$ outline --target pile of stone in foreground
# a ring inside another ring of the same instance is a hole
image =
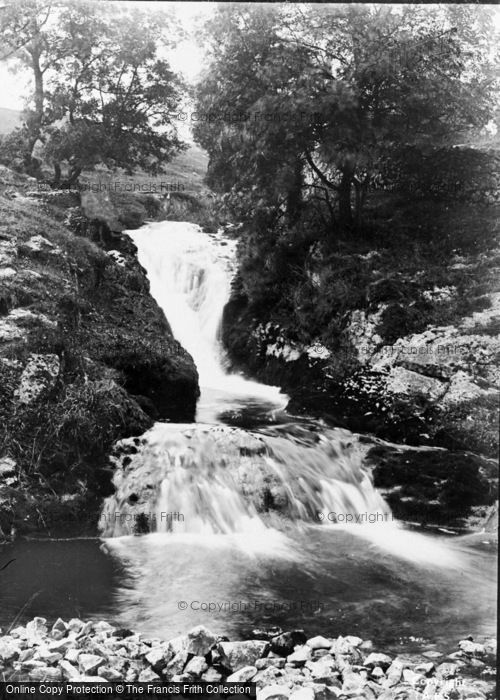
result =
[[[476,700],[494,697],[494,672],[491,666],[496,649],[495,639],[480,645],[469,639],[458,642],[458,651],[446,657],[434,650],[420,655],[393,656],[372,652],[372,643],[353,636],[330,638],[318,636],[308,639],[302,631],[254,633],[255,639],[231,642],[201,626],[169,641],[144,638],[142,634],[116,628],[104,621],[89,622],[73,619],[68,622],[58,619],[50,630],[44,618],[36,617],[24,627],[20,626],[0,637],[0,677],[4,680],[59,681],[107,681],[148,682],[165,680],[183,682],[254,681],[259,689],[259,700],[334,700],[338,698],[369,698],[409,700],[450,698]]]

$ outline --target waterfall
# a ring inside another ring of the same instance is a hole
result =
[[[207,412],[197,414],[198,422],[190,425],[159,423],[141,437],[121,441],[114,450],[114,494],[105,501],[100,522],[101,533],[107,538],[150,532],[200,539],[221,543],[220,536],[241,536],[246,547],[255,540],[265,549],[282,526],[301,528],[326,526],[337,531],[345,529],[402,558],[434,565],[455,566],[456,560],[444,547],[417,533],[410,533],[392,520],[390,509],[376,489],[363,465],[364,449],[352,432],[318,425],[280,424],[253,432],[225,425],[218,419],[206,421]],[[147,271],[152,294],[165,313],[175,338],[193,355],[199,374],[202,406],[218,391],[221,406],[242,405],[249,401],[270,409],[284,408],[286,398],[277,387],[265,386],[228,372],[219,332],[223,308],[229,296],[235,242],[204,232],[196,225],[180,222],[159,222],[129,233],[138,249],[139,261]]]
[[[277,407],[285,407],[286,399],[277,387],[266,386],[227,372],[227,364],[219,334],[223,308],[229,297],[231,278],[231,264],[234,260],[235,241],[223,239],[216,234],[206,234],[196,225],[183,222],[157,222],[128,233],[138,248],[138,259],[147,272],[150,283],[151,293],[163,310],[175,337],[192,356],[198,370],[203,403],[203,390],[221,391],[234,396],[243,396],[259,398]]]

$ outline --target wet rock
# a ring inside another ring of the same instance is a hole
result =
[[[272,651],[282,656],[289,656],[294,650],[295,646],[305,644],[307,640],[305,633],[301,630],[293,630],[295,631],[285,632],[275,637],[271,641],[271,647]]]
[[[465,654],[472,655],[478,655],[483,656],[486,652],[484,645],[476,643],[472,641],[468,640],[463,640],[458,643],[460,648]]]
[[[254,666],[257,660],[265,655],[269,649],[269,643],[265,641],[255,640],[250,641],[234,642],[223,642],[218,645],[222,655],[224,665],[233,672],[237,671],[246,666]]]
[[[205,627],[201,625],[190,630],[187,635],[188,639],[187,648],[188,653],[198,656],[204,656],[207,654],[217,641],[217,636]]]

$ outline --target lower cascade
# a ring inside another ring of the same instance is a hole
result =
[[[393,518],[389,507],[373,486],[369,472],[363,468],[363,446],[351,432],[293,420],[283,412],[287,399],[277,388],[263,385],[229,372],[218,334],[223,308],[229,296],[235,242],[201,230],[197,225],[179,222],[159,222],[129,233],[138,249],[139,260],[147,271],[153,296],[164,311],[175,336],[192,355],[199,371],[201,391],[197,423],[190,425],[158,423],[143,436],[118,442],[113,456],[115,493],[106,500],[99,523],[104,537],[113,538],[142,533],[165,533],[170,536],[238,536],[246,546],[245,538],[258,538],[263,549],[278,530],[315,526],[348,527],[354,533],[397,556],[442,566],[456,566],[457,556],[440,543],[403,529]],[[223,424],[228,412],[246,410],[266,417],[257,432]],[[269,419],[281,414],[283,420],[270,427]]]
[[[318,433],[296,424],[269,428],[264,432],[251,432],[222,425],[216,416],[216,424],[197,423],[193,426],[159,423],[140,440],[126,440],[118,445],[114,459],[116,493],[106,501],[101,520],[103,536],[117,536],[143,531],[225,534],[250,532],[265,528],[265,513],[282,513],[294,522],[320,523],[322,518],[327,522],[378,513],[384,519],[391,511],[373,487],[369,475],[362,469],[362,456],[349,431],[328,430]],[[201,388],[200,411],[212,400],[213,390],[222,392],[221,404],[227,407],[258,403],[271,413],[284,407],[286,399],[277,388],[266,386],[227,372],[224,352],[219,339],[219,327],[224,305],[229,295],[235,242],[202,232],[197,225],[174,222],[153,223],[130,234],[138,249],[139,260],[147,271],[153,295],[164,311],[175,336],[192,355],[198,368]]]

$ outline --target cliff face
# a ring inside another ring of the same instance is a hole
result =
[[[265,251],[255,264],[247,252],[243,235],[240,244],[241,266],[223,319],[223,338],[234,367],[248,372],[267,383],[280,385],[291,397],[290,412],[318,415],[338,425],[402,445],[370,452],[376,486],[384,490],[397,517],[443,523],[452,521],[458,505],[462,515],[479,507],[484,517],[495,499],[498,480],[497,456],[500,342],[500,257],[494,204],[413,201],[385,193],[373,202],[363,235],[316,241],[309,249],[299,275],[290,266],[287,273],[267,284],[264,272],[274,268]],[[259,278],[275,297],[268,304],[258,285]]]
[[[105,198],[101,200],[100,211],[80,207],[80,198],[76,193],[54,194],[34,192],[35,182],[2,170],[0,188],[0,537],[12,530],[70,528],[72,522],[76,532],[94,527],[95,506],[111,491],[108,452],[116,440],[143,433],[157,419],[193,420],[199,391],[194,361],[173,337],[165,316],[149,293],[149,283],[136,258],[134,245],[121,229],[140,225],[147,212],[145,205],[132,197],[112,205],[116,223],[112,223]]]

